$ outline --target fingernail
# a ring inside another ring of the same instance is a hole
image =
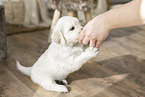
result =
[[[83,44],[87,45],[88,43],[84,41],[83,40]]]
[[[99,48],[98,44],[97,46],[96,44],[96,48]]]

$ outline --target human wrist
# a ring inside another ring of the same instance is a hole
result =
[[[102,17],[106,26],[108,30],[111,30],[116,28],[116,23],[115,25],[116,22],[112,14],[111,15],[112,11],[113,10],[110,10],[105,13],[103,15],[102,13]]]
[[[108,12],[105,12],[105,13],[98,15],[100,16],[95,17],[95,22],[98,23],[96,22],[101,22],[101,25],[100,26],[104,28],[108,31],[110,32],[110,29],[111,31],[114,27],[112,22],[111,21],[110,17],[108,16]]]

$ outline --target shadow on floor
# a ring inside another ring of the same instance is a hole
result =
[[[103,78],[108,77],[113,75],[129,73],[135,75],[133,79],[136,83],[141,83],[139,84],[145,86],[145,81],[144,83],[145,77],[145,76],[143,78],[142,74],[145,75],[145,64],[145,60],[139,59],[137,57],[130,55],[125,55],[123,56],[117,57],[102,61],[95,63],[91,62],[93,63],[86,63],[80,70],[69,75],[67,78],[69,82],[70,83],[74,81],[79,80],[93,78]]]

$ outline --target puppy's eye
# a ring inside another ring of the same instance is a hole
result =
[[[73,27],[69,30],[74,30],[76,28],[74,27]]]

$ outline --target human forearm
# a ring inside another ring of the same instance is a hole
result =
[[[102,13],[102,18],[103,16],[107,24],[110,28],[110,29],[119,28],[125,27],[134,26],[138,25],[143,24],[143,20],[142,20],[140,12],[141,11],[140,7],[141,9],[141,4],[142,0],[134,0],[130,2],[117,8],[111,10],[103,14]]]
[[[126,27],[140,25],[145,23],[145,11],[144,13],[145,7],[145,0],[134,0],[130,2],[117,8],[112,9],[98,16],[97,16],[93,19],[87,23],[81,32],[78,38],[78,41],[86,45],[90,42],[90,46],[93,46],[100,47],[100,46],[104,39],[105,40],[109,33],[111,29]]]

